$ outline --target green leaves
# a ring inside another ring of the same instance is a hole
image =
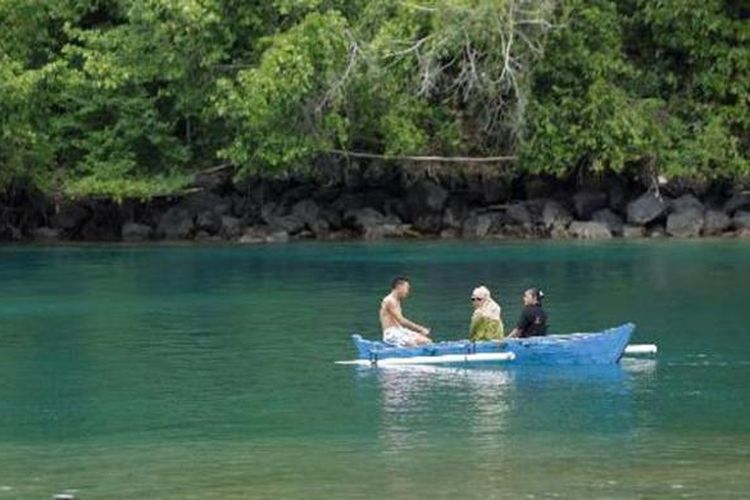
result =
[[[643,1],[615,2],[604,0],[585,2],[570,0],[563,3],[568,9],[560,20],[566,27],[553,33],[546,47],[545,57],[534,70],[534,90],[527,114],[527,136],[522,148],[522,166],[536,172],[547,172],[562,176],[572,173],[595,173],[603,169],[617,171],[630,167],[648,166],[669,176],[705,179],[750,175],[749,143],[741,138],[750,136],[747,118],[749,101],[747,87],[750,55],[741,40],[743,28],[725,12],[722,2]]]
[[[51,154],[44,131],[38,129],[34,112],[35,98],[39,81],[44,75],[39,71],[24,71],[20,63],[0,54],[0,186],[20,177],[28,177],[38,182],[41,172],[37,169],[26,170],[28,165],[44,164],[50,160]]]
[[[51,189],[82,193],[82,188],[89,185],[96,194],[120,196],[129,182],[139,185],[135,192],[146,192],[150,186],[160,193],[163,178],[176,178],[189,168],[189,161],[212,164],[215,160],[216,145],[207,148],[205,137],[213,139],[215,114],[210,111],[209,99],[214,86],[214,67],[225,57],[232,40],[231,31],[225,26],[220,2],[192,0],[139,0],[62,2],[54,0],[29,13],[17,2],[15,7],[0,4],[0,13],[19,22],[6,41],[15,55],[16,82],[33,81],[26,100],[34,100],[14,116],[18,123],[24,116],[35,136],[46,138],[39,142],[26,133],[26,143],[45,143],[45,154],[25,155],[17,163],[13,176],[42,177]],[[32,30],[41,33],[35,37],[28,35]],[[16,145],[7,149],[20,150]]]
[[[519,154],[516,173],[546,173],[565,177],[648,167],[670,176],[712,178],[750,175],[750,25],[742,8],[721,1],[645,0],[422,0],[414,3],[395,0],[273,0],[267,3],[230,0],[50,0],[42,2],[0,0],[0,127],[0,184],[22,176],[48,189],[83,195],[144,196],[175,188],[194,171],[228,159],[242,174],[309,168],[320,153],[333,147],[387,154],[433,154],[475,156]]]
[[[323,13],[311,12],[296,27],[267,39],[268,47],[256,67],[238,72],[234,79],[223,78],[218,81],[219,92],[214,102],[220,117],[225,118],[236,133],[230,145],[220,151],[220,155],[238,164],[243,172],[283,168],[295,165],[319,150],[329,147],[333,139],[345,137],[344,118],[338,114],[341,98],[338,81],[346,78],[347,66],[357,62],[349,59],[356,56],[347,37],[348,23],[336,9]]]

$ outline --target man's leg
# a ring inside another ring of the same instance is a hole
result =
[[[412,342],[413,340],[415,346],[427,345],[432,343],[432,341],[429,337],[417,332],[412,332]]]
[[[389,338],[388,342],[405,348],[416,347],[423,345],[431,344],[432,342],[429,337],[417,332],[401,326],[397,339]]]

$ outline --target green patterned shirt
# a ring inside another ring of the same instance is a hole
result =
[[[499,320],[491,319],[483,316],[476,319],[472,319],[470,330],[469,339],[473,341],[488,340],[499,340],[503,338],[504,334],[504,330],[502,322]]]

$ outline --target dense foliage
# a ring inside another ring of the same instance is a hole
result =
[[[518,155],[514,170],[565,176],[629,169],[704,179],[750,175],[750,7],[741,0],[273,0],[262,2],[221,0],[0,0],[0,184],[23,176],[48,191],[116,196],[144,196],[178,189],[194,171],[228,161],[242,174],[304,168],[331,149],[394,154],[464,156]]]

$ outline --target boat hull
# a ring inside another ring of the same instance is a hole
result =
[[[592,333],[577,333],[566,335],[554,335],[497,341],[484,341],[474,342],[467,340],[442,342],[415,348],[404,348],[394,347],[379,341],[369,341],[356,334],[352,336],[360,360],[366,360],[374,364],[382,360],[398,358],[410,358],[421,359],[434,357],[459,355],[457,363],[462,363],[460,355],[464,356],[464,362],[473,361],[487,363],[501,363],[511,365],[571,365],[594,364],[617,364],[624,353],[635,327],[631,322],[604,331]],[[494,358],[490,356],[473,356],[477,354],[489,354],[502,353],[513,355],[501,356],[488,360],[481,358]]]

